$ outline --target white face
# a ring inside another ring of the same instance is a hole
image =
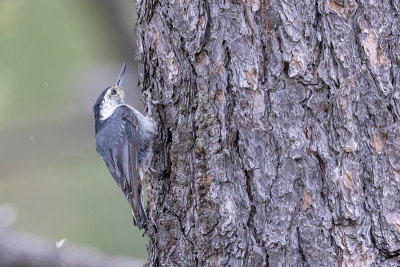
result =
[[[119,87],[111,86],[107,91],[101,104],[100,114],[101,116],[100,120],[104,120],[111,116],[117,107],[124,103],[124,92]]]

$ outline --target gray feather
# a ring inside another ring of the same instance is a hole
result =
[[[139,178],[139,167],[145,156],[146,152],[140,152],[141,149],[148,149],[141,140],[140,131],[140,125],[138,121],[137,114],[128,105],[121,105],[115,109],[112,115],[101,123],[101,127],[95,127],[100,130],[96,134],[96,147],[98,152],[104,160],[111,174],[125,195],[132,208],[134,218],[134,222],[141,230],[147,220],[141,200],[141,195],[142,191]]]

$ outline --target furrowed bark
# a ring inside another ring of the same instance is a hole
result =
[[[147,186],[149,223],[146,233],[148,237],[149,266],[398,266],[400,251],[400,204],[399,189],[400,173],[399,80],[400,40],[399,1],[355,1],[351,0],[309,1],[159,1],[143,0],[138,2],[138,17],[137,32],[140,88],[143,92],[148,112],[157,122],[159,133],[154,144],[153,169]]]

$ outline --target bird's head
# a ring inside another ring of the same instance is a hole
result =
[[[114,85],[109,87],[102,92],[98,98],[94,106],[94,111],[96,119],[104,120],[111,116],[115,109],[120,105],[124,103],[124,92],[122,89],[123,80],[126,67],[125,62],[120,73],[116,82]]]

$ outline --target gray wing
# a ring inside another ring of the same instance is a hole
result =
[[[136,115],[131,111],[129,107],[123,106],[119,106],[114,112],[112,120],[119,120],[118,139],[115,144],[111,149],[108,157],[104,159],[109,170],[116,182],[124,193],[132,208],[135,222],[140,229],[147,220],[141,201],[141,186],[139,178],[138,165],[139,140],[138,121]]]

